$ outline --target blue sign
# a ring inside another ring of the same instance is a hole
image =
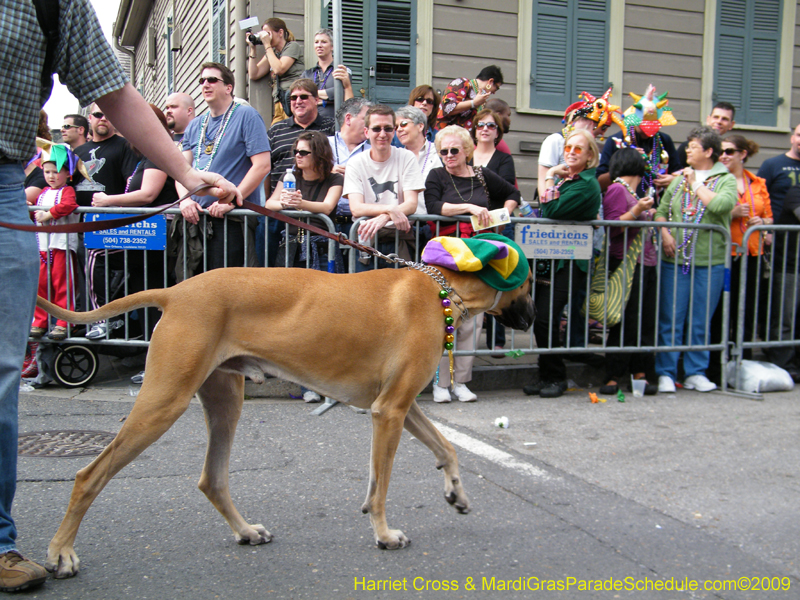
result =
[[[122,227],[94,232],[85,232],[84,237],[85,248],[98,249],[151,250],[166,250],[167,226],[165,215],[160,214],[132,224]],[[97,213],[85,215],[87,223],[120,218],[133,215],[114,213]]]

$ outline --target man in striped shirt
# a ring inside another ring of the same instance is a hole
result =
[[[317,109],[318,89],[312,79],[298,79],[290,86],[289,95],[292,112],[292,116],[271,126],[267,133],[271,149],[271,169],[270,184],[268,196],[273,192],[280,177],[289,168],[294,166],[293,144],[303,131],[320,131],[328,136],[333,135],[335,130],[334,121],[320,116]],[[278,250],[281,222],[272,218],[269,222],[269,266],[274,266],[274,261]],[[264,237],[257,232],[257,239],[259,243]],[[259,259],[264,257],[263,251],[258,251]]]

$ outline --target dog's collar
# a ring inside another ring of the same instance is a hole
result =
[[[469,311],[459,294],[450,286],[441,271],[431,266],[424,263],[419,263],[407,261],[401,259],[403,265],[409,268],[421,271],[429,276],[441,287],[442,291],[446,292],[446,295],[442,296],[440,291],[440,297],[443,299],[450,297],[458,309],[462,314],[462,320],[469,319]]]
[[[486,312],[493,310],[497,305],[498,304],[503,293],[503,291],[499,289],[496,293],[495,299],[492,305],[488,308]]]

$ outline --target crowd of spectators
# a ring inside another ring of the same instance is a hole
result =
[[[420,219],[419,215],[473,215],[483,224],[492,209],[505,206],[512,214],[520,201],[513,156],[503,137],[510,129],[511,107],[496,95],[504,83],[502,71],[494,64],[481,69],[475,78],[456,77],[441,92],[426,83],[410,91],[407,105],[396,109],[354,96],[350,70],[337,61],[332,32],[323,28],[314,34],[315,63],[307,69],[302,46],[281,19],[271,17],[263,25],[257,39],[246,36],[249,52],[248,75],[252,81],[267,77],[272,82],[275,118],[268,127],[257,111],[233,96],[233,73],[223,65],[208,62],[200,66],[201,91],[209,111],[197,117],[192,96],[177,91],[166,99],[163,112],[151,106],[193,167],[222,174],[239,187],[244,196],[273,210],[305,211],[326,216],[348,236],[354,219],[360,219],[358,238],[382,251],[413,260],[433,235],[474,236],[472,225]],[[667,104],[651,85],[627,112],[624,129],[605,139],[611,119],[599,120],[591,102],[578,101],[565,110],[562,129],[545,138],[538,157],[538,216],[557,220],[666,221],[673,223],[713,223],[731,229],[735,257],[747,227],[780,221],[781,206],[800,169],[800,127],[793,135],[789,153],[766,161],[756,175],[742,167],[759,147],[741,135],[727,135],[735,125],[733,105],[717,102],[703,127],[678,146],[652,120]],[[721,339],[722,241],[705,230],[637,228],[605,227],[594,238],[608,237],[607,273],[620,268],[634,243],[640,244],[629,296],[620,322],[608,327],[607,346],[704,344]],[[308,267],[339,272],[347,271],[341,248],[330,257],[327,241],[286,226],[276,219],[225,217],[231,207],[198,197],[181,202],[181,217],[172,221],[167,252],[168,276],[157,281],[139,276],[146,255],[150,272],[161,274],[164,257],[158,253],[127,253],[90,250],[80,254],[76,279],[87,273],[90,307],[107,303],[105,273],[127,270],[127,292],[174,283],[203,270],[235,265]],[[183,189],[116,133],[112,122],[93,104],[88,116],[66,115],[61,137],[83,160],[92,175],[75,186],[80,206],[157,206],[174,200]],[[533,329],[539,346],[583,346],[590,336],[582,312],[594,261],[535,260],[537,320]],[[710,391],[720,379],[720,353],[697,352],[673,353],[608,353],[603,394],[616,393],[628,376],[646,381],[646,393],[669,392],[682,377],[684,387]],[[524,387],[525,394],[556,398],[567,389],[566,371],[560,354],[540,355],[540,379]],[[777,326],[753,327],[755,305],[764,318],[768,303],[767,285],[751,286],[744,305],[746,339],[771,333],[787,337],[792,306]],[[471,348],[483,321],[487,347],[504,357],[507,333],[490,315],[478,315],[459,329],[458,350]],[[435,401],[476,399],[466,386],[471,378],[471,357],[456,359],[455,387],[434,386]],[[754,258],[795,239],[786,236],[751,236],[747,253]],[[35,202],[46,186],[40,173],[29,172],[28,203]],[[91,339],[113,336],[116,324],[97,323],[86,335]],[[375,258],[358,257],[356,271],[392,266]],[[793,366],[790,348],[771,352],[781,366]],[[341,83],[343,104],[335,111],[336,83]],[[563,335],[562,313],[568,306],[569,336]],[[756,277],[757,261],[748,261],[748,281]],[[157,315],[152,315],[142,333],[151,334]],[[283,185],[288,172],[297,183],[289,190]],[[319,401],[317,393],[304,389],[306,400]],[[782,222],[800,222],[790,209]],[[731,318],[730,340],[736,335],[736,318]],[[37,322],[32,326],[40,336],[46,330]],[[501,232],[514,239],[511,224]],[[661,251],[661,279],[655,276]]]

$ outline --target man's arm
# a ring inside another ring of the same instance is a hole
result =
[[[192,168],[179,151],[171,138],[143,98],[128,82],[123,87],[97,99],[97,104],[123,136],[153,162],[187,189],[193,189],[203,184],[210,184],[213,188],[199,193],[212,195],[222,202],[236,201],[240,205],[242,198],[235,186],[218,174],[207,172],[202,173]]]
[[[243,198],[248,196],[254,192],[270,171],[270,152],[266,151],[254,155],[250,157],[252,165],[238,186],[238,188]]]

